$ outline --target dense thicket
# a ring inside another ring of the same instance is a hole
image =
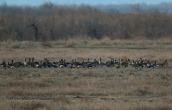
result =
[[[84,37],[89,37],[93,38],[100,39],[104,37],[109,37],[112,39],[142,39],[140,38],[156,39],[162,37],[172,37],[172,15],[171,13],[156,11],[151,11],[147,12],[145,11],[141,11],[137,6],[136,8],[137,12],[133,12],[123,13],[117,11],[112,13],[107,13],[86,5],[74,6],[76,5],[68,6],[58,6],[51,3],[46,3],[38,7],[33,7],[25,6],[27,7],[8,6],[4,4],[0,6],[0,40],[14,39],[15,40],[23,40],[44,41],[53,40],[74,38],[79,37],[83,38]]]

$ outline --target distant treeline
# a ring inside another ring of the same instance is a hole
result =
[[[102,10],[102,11],[111,13],[112,12],[117,12],[117,11],[125,13],[128,12],[133,12],[138,11],[135,9],[139,7],[140,9],[140,11],[157,11],[164,12],[168,12],[172,13],[172,2],[170,3],[162,2],[164,3],[154,4],[148,4],[144,3],[138,4],[123,4],[117,5],[113,4],[109,5],[99,5],[95,6],[96,8]]]
[[[8,6],[4,4],[0,6],[0,39],[1,41],[9,39],[17,40],[22,41],[22,40],[43,41],[48,41],[52,40],[76,38],[76,37],[85,38],[101,39],[105,37],[109,37],[111,39],[153,39],[157,39],[163,37],[172,37],[172,13],[163,11],[156,10],[152,11],[142,11],[139,5],[132,6],[134,12],[128,12],[124,13],[119,11],[114,11],[110,12],[102,11],[101,9],[94,6],[82,5],[58,6],[51,3],[45,3],[36,7],[24,6],[26,7],[12,6]]]

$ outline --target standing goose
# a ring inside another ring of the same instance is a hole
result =
[[[106,65],[101,61],[101,59],[100,57],[99,65],[104,66],[102,65]]]
[[[31,58],[29,58],[29,62],[27,62],[27,66],[31,66]]]
[[[82,63],[76,62],[76,58],[74,63],[72,59],[71,69],[72,68],[79,68],[84,67],[84,64]]]
[[[65,59],[61,59],[60,63],[59,63],[58,67],[61,68],[67,67],[67,65],[65,63]]]
[[[153,65],[155,68],[157,66],[156,59]]]
[[[25,67],[26,66],[27,66],[26,58],[25,58],[23,63]]]
[[[107,67],[110,67],[115,65],[114,60],[114,58],[112,58],[111,61],[107,61],[106,64]]]
[[[130,65],[135,65],[136,63],[133,59],[132,62],[131,61]]]
[[[81,63],[85,66],[89,64],[90,64],[89,57],[87,62],[84,61]]]
[[[8,61],[8,68],[14,68],[14,64],[12,59],[12,63],[9,63]]]
[[[6,69],[6,65],[7,66],[5,61],[3,59],[3,63],[0,64],[2,67]]]
[[[34,61],[34,57],[32,58],[31,67],[34,67],[35,69],[36,65]],[[37,63],[39,64],[38,61]]]
[[[125,68],[128,67],[128,63],[129,59],[126,60],[128,61],[123,62],[123,59],[121,59],[121,65],[125,67]]]
[[[47,68],[48,62],[47,64],[48,61],[47,60],[49,59],[45,58],[44,57],[44,61],[42,65],[44,68]]]
[[[120,64],[119,61],[116,65],[116,68],[120,68]]]

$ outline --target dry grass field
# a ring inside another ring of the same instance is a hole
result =
[[[92,69],[84,68],[38,68],[24,67],[9,69],[0,68],[0,109],[3,110],[55,110],[53,109],[72,110],[172,110],[172,56],[171,52],[172,48],[172,39],[161,39],[156,41],[142,40],[138,41],[120,40],[112,41],[106,38],[100,41],[96,40],[83,40],[79,39],[75,41],[74,40],[62,41],[53,41],[44,43],[25,41],[21,42],[9,40],[8,41],[0,42],[0,64],[3,60],[11,62],[12,58],[14,61],[24,61],[24,58],[34,57],[36,61],[42,61],[45,57],[52,61],[58,61],[61,59],[66,59],[69,63],[73,59],[80,61],[86,60],[90,57],[90,60],[102,58],[102,61],[105,62],[113,58],[117,59],[126,57],[132,59],[145,58],[154,61],[161,62],[167,59],[169,65],[164,68],[150,68],[136,69],[132,67],[122,68],[117,69],[113,67],[100,66]]]

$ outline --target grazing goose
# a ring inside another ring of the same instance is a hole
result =
[[[52,62],[52,65],[56,65],[57,67],[57,62]]]
[[[18,68],[22,66],[23,66],[25,65],[21,62],[15,62],[14,65],[17,69]]]
[[[150,66],[146,66],[149,68],[154,68],[154,65],[148,65]]]
[[[20,67],[20,63],[16,62],[14,64],[15,68],[19,68]]]
[[[164,66],[168,66],[167,60],[163,61],[165,62],[159,64],[159,67],[164,68]]]
[[[94,65],[90,63],[91,64],[86,64],[85,67],[90,69],[94,67]]]
[[[34,62],[34,58],[31,59],[33,60],[32,63],[34,66],[35,67],[39,66],[39,62],[37,61]]]
[[[154,68],[154,64],[151,64],[149,60],[147,62],[147,67],[150,68]]]
[[[41,60],[39,64],[37,67],[38,68],[42,68],[43,64],[43,62]]]

